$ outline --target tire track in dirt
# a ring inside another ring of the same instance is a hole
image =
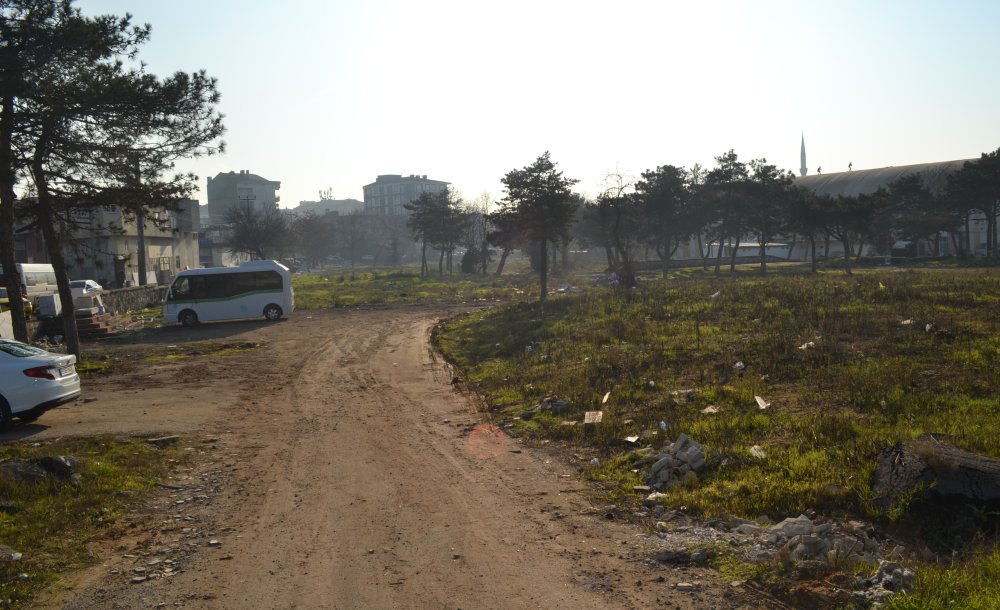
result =
[[[197,517],[221,542],[221,548],[204,548],[174,577],[131,587],[120,579],[102,581],[102,594],[82,590],[65,608],[145,607],[162,603],[191,608],[542,608],[755,607],[738,603],[726,585],[716,584],[712,571],[692,569],[663,579],[666,569],[649,561],[659,542],[630,526],[602,519],[568,464],[502,436],[487,435],[489,460],[470,446],[470,433],[489,421],[472,397],[461,396],[451,384],[452,372],[429,347],[430,330],[439,319],[458,309],[409,307],[370,311],[322,312],[249,331],[247,338],[267,340],[267,349],[248,355],[227,372],[240,378],[241,391],[214,427],[220,438],[214,462],[235,465],[221,495]],[[702,580],[702,590],[693,594],[671,590],[671,581]]]

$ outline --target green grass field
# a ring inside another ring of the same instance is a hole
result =
[[[520,297],[532,289],[533,282],[537,293],[537,283],[530,275],[518,274],[497,278],[493,276],[439,275],[435,273],[421,280],[417,269],[389,270],[375,270],[369,269],[352,271],[338,268],[307,275],[298,275],[293,278],[296,308],[302,310],[388,304],[444,302],[448,303],[505,301]]]
[[[130,513],[154,485],[166,477],[171,468],[190,459],[180,445],[159,449],[140,440],[122,440],[101,437],[62,440],[28,445],[21,443],[0,446],[0,461],[29,461],[44,456],[72,455],[78,462],[78,480],[64,479],[49,475],[37,484],[20,482],[9,476],[0,476],[0,498],[4,507],[0,511],[0,542],[23,555],[16,561],[0,561],[0,607],[11,608],[30,607],[33,596],[56,579],[61,572],[89,565],[95,561],[87,545],[98,537],[111,537],[128,529],[131,521]]]
[[[994,269],[861,271],[850,277],[837,273],[805,274],[792,269],[761,276],[745,272],[717,277],[699,270],[678,272],[670,281],[650,280],[634,290],[596,289],[552,299],[542,307],[533,303],[488,310],[450,321],[438,335],[439,347],[459,366],[502,421],[513,424],[513,433],[533,438],[568,441],[605,457],[588,476],[604,479],[618,499],[634,497],[630,488],[638,482],[620,439],[637,433],[654,446],[683,432],[704,445],[709,468],[697,485],[670,489],[667,503],[707,515],[733,514],[751,519],[764,514],[775,520],[812,509],[831,516],[858,517],[916,527],[940,550],[968,551],[994,534],[995,514],[976,523],[952,517],[933,522],[915,506],[903,504],[882,512],[873,504],[870,478],[880,450],[929,432],[949,434],[959,446],[1000,458],[1000,272]],[[571,413],[519,419],[520,413],[548,396],[558,396],[571,404]],[[593,410],[604,410],[603,422],[595,426],[567,425]],[[762,459],[749,453],[755,444],[765,451]],[[760,396],[771,406],[761,410],[754,397]],[[667,434],[657,434],[660,421],[669,426]],[[702,413],[712,405],[718,413]]]

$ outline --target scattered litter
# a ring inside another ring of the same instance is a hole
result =
[[[600,464],[600,462],[599,458],[595,457],[590,460],[590,464],[596,466]]]
[[[629,435],[631,436],[624,437],[623,441],[624,440],[629,443],[635,443],[640,439],[639,435]]]
[[[750,454],[754,457],[760,459],[766,459],[766,454],[763,449],[763,448],[758,445],[755,445],[750,448]]]
[[[760,396],[754,396],[755,400],[758,406],[761,410],[766,409],[772,404],[767,402]]]
[[[675,403],[679,404],[683,401],[686,402],[690,402],[693,400],[695,391],[694,389],[682,389],[671,392],[671,396],[673,397]]]
[[[712,405],[710,405],[700,411],[702,412],[700,413],[707,414],[714,414],[719,412],[719,410],[716,406]]]
[[[578,422],[574,421],[563,420],[560,425],[565,426],[575,426]]]
[[[698,582],[688,583],[690,582],[680,582],[675,585],[675,589],[679,591],[691,592],[698,591],[700,587]]]
[[[929,323],[925,325],[925,332],[931,332],[931,331],[934,327],[933,328],[933,324]]]
[[[609,390],[603,397],[602,401],[602,405],[607,403],[610,397],[611,393]]]
[[[209,546],[213,547],[217,547],[221,545],[219,541],[215,539],[211,539],[208,543]]]
[[[601,423],[603,418],[603,411],[589,411],[584,413],[584,424],[592,424]]]
[[[805,350],[809,348],[815,347],[815,343],[812,341],[810,341],[805,343],[798,347],[798,349],[803,350]]]
[[[912,319],[906,319],[901,322],[901,325],[910,325],[914,324],[914,320]]]
[[[745,365],[742,361],[739,361],[734,364],[733,369],[737,371],[741,371],[745,370],[746,366]]]
[[[716,299],[720,296],[721,292],[722,291],[718,291],[711,295],[710,294],[710,298],[714,300],[715,299]]]
[[[881,282],[879,282],[879,288],[883,290],[887,287]]]
[[[659,426],[660,430],[665,431],[667,430],[669,426],[666,422],[661,420],[659,423]]]
[[[647,382],[647,387],[650,389],[655,389],[656,385],[655,381],[654,381],[651,380]]]

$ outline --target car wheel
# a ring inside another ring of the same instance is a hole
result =
[[[188,309],[181,312],[178,317],[179,322],[184,326],[189,327],[195,326],[199,323],[197,314],[193,311]]]
[[[6,400],[0,395],[0,432],[5,432],[10,429],[12,422],[12,415],[10,407]]]
[[[268,304],[264,309],[263,313],[265,318],[270,321],[275,321],[281,318],[283,314],[282,309],[278,305],[274,304]]]

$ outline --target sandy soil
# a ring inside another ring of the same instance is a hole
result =
[[[739,608],[775,607],[775,602],[750,589],[720,581],[718,574],[707,569],[661,565],[652,558],[668,542],[623,520],[592,497],[573,465],[545,449],[527,448],[493,429],[476,399],[452,384],[453,372],[429,346],[430,330],[439,319],[462,310],[414,306],[366,311],[299,312],[279,323],[247,322],[161,330],[147,342],[174,345],[203,340],[260,342],[264,348],[243,353],[137,365],[126,374],[88,381],[84,394],[94,400],[51,411],[33,425],[19,426],[7,438],[38,439],[89,433],[179,434],[196,459],[163,485],[134,519],[133,535],[94,547],[101,563],[61,582],[38,602],[42,608]],[[671,547],[685,546],[682,532],[672,534]],[[678,590],[677,583],[698,583],[692,590]]]

